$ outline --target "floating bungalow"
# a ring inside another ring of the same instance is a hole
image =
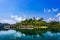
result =
[[[16,25],[6,25],[5,24],[4,29],[32,29],[36,28],[39,29],[37,28],[45,29],[49,27],[45,26],[33,27],[33,25],[29,25],[25,26],[27,25],[21,25],[23,26],[16,27]]]
[[[10,29],[10,25],[6,25],[5,24],[4,29]]]
[[[28,26],[23,25],[22,27],[21,25],[21,29],[33,29],[33,26],[32,25],[28,25]]]
[[[16,25],[4,25],[4,29],[16,29]]]
[[[40,26],[38,27],[33,27],[36,28],[40,28],[45,29],[49,27],[47,26]]]

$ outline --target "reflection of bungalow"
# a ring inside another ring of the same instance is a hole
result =
[[[33,26],[32,25],[24,26],[25,25],[21,26],[21,29],[33,29]]]

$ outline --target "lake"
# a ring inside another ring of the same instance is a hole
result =
[[[49,31],[46,31],[48,32],[41,34],[44,36],[38,35],[40,34],[34,35],[26,35],[21,33],[21,32],[13,30],[2,30],[4,31],[0,31],[0,40],[60,40],[60,33],[59,32],[55,33],[53,33]]]

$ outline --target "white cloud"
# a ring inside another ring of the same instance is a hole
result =
[[[58,8],[52,8],[52,11],[57,12],[58,10]]]
[[[16,23],[16,21],[7,19],[2,19],[4,20],[0,20],[1,23],[7,23],[12,24]]]
[[[39,20],[41,18],[36,18],[36,20]]]
[[[48,11],[47,9],[47,12],[51,12],[50,8]]]
[[[55,18],[48,18],[46,21],[48,22],[53,21],[55,21]]]
[[[11,15],[11,19],[12,18],[15,16]]]
[[[13,19],[17,21],[17,22],[22,21],[26,19],[25,17],[23,18],[24,17],[20,17],[16,15],[15,16],[11,16]]]
[[[48,9],[44,8],[44,12],[51,12],[51,9]]]
[[[60,21],[60,17],[55,17],[53,18],[48,18],[47,20],[48,22],[53,21]]]
[[[11,15],[11,18],[17,18],[19,16],[15,15],[16,16]]]
[[[59,20],[60,22],[60,18],[59,16]]]
[[[60,21],[60,12],[52,18],[49,18],[46,20],[51,21]]]
[[[52,18],[48,18],[49,22],[50,21],[54,20]]]
[[[23,21],[22,17],[15,17],[15,20],[18,21]]]
[[[14,24],[17,22],[18,22],[22,21],[26,19],[26,17],[20,17],[16,15],[14,17],[12,14],[10,19],[4,19],[0,20],[1,23],[5,23]]]
[[[57,12],[58,10],[58,8],[54,8],[48,9],[50,8],[44,8],[44,12],[50,12],[48,13],[53,12]]]
[[[58,19],[59,22],[60,20],[60,11],[55,17],[59,18]]]
[[[56,16],[56,17],[60,17],[60,11]]]

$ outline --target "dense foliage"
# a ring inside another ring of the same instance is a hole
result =
[[[43,26],[47,26],[47,24],[44,20],[43,22],[43,18],[41,18],[38,20],[34,19],[36,18],[31,19],[33,18],[29,19],[24,20],[26,21],[22,21],[20,22],[15,24],[18,26],[27,25],[25,26],[30,25],[31,25],[35,27],[38,26],[36,27]]]
[[[60,22],[58,21],[52,21],[48,23],[48,27],[50,27],[48,29],[54,32],[60,32]]]
[[[46,21],[43,21],[43,18],[41,18],[37,20],[36,20],[34,16],[32,20],[32,17],[31,19],[27,19],[24,21],[20,21],[22,22],[16,23],[16,24],[17,27],[21,27],[23,25],[27,26],[28,25],[33,25],[34,29],[33,30],[25,29],[19,29],[19,31],[21,31],[23,33],[32,35],[30,34],[40,34],[47,31],[58,32],[60,32],[60,22],[58,21],[52,21],[47,23]],[[38,27],[43,27],[44,26],[49,27],[47,28],[40,28]],[[37,27],[37,29],[34,28]]]

